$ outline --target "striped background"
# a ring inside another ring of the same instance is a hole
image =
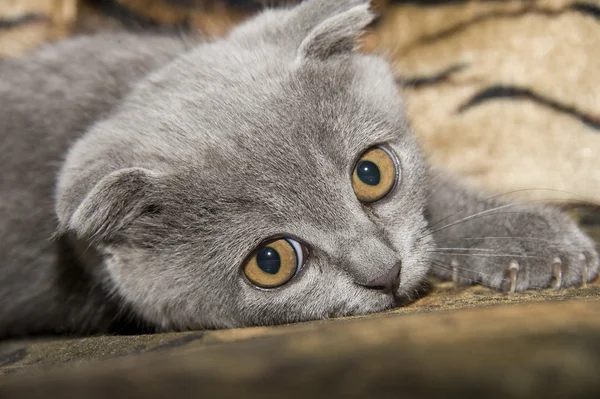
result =
[[[396,1],[376,1],[381,16],[370,33],[363,38],[364,49],[386,55],[391,60],[397,73],[399,86],[404,90],[413,127],[432,161],[468,178],[472,183],[496,192],[537,188],[561,190],[576,194],[600,204],[600,2],[564,0]],[[178,34],[198,32],[218,36],[266,4],[276,4],[277,0],[3,0],[0,4],[0,56],[20,56],[46,42],[63,39],[71,35],[110,29],[155,30]],[[529,190],[520,193],[525,196],[546,199],[565,198],[555,192]]]

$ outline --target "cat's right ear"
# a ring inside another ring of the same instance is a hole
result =
[[[290,24],[295,34],[299,36],[296,40],[300,39],[298,51],[300,59],[319,59],[323,60],[333,55],[350,52],[354,50],[356,46],[355,42],[356,38],[374,18],[374,14],[369,10],[369,1],[347,1],[313,0],[304,3],[297,7],[296,13]]]
[[[126,168],[111,173],[101,179],[85,197],[70,216],[62,219],[59,228],[59,232],[64,233],[68,231],[75,233],[78,238],[83,238],[95,241],[103,241],[110,240],[132,222],[157,204],[156,192],[160,176],[156,173],[144,168]]]

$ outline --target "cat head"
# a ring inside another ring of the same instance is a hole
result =
[[[217,328],[280,323],[381,311],[412,292],[427,272],[426,253],[432,242],[423,236],[427,227],[424,217],[427,189],[425,166],[414,136],[410,133],[391,70],[383,59],[355,52],[355,38],[373,18],[365,1],[309,0],[292,9],[267,10],[220,40],[202,44],[146,78],[110,117],[94,126],[70,151],[60,176],[56,206],[61,228],[93,243],[103,254],[108,286],[141,317],[164,328]]]

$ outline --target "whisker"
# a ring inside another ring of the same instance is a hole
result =
[[[520,211],[516,212],[503,212],[491,213],[493,212],[518,205],[523,205],[536,203],[541,202],[547,202],[555,200],[561,200],[554,198],[548,198],[550,199],[538,200],[528,200],[505,204],[495,207],[488,209],[482,211],[465,217],[454,222],[429,232],[418,239],[424,238],[437,232],[441,231],[445,229],[459,224],[482,216],[486,216],[489,214],[493,215],[508,214],[514,213],[515,214],[529,214],[533,216],[540,216],[533,212]],[[428,227],[431,228],[431,225]],[[454,215],[448,216],[450,217]],[[447,219],[448,217],[444,218]]]
[[[505,204],[495,207],[487,209],[471,215],[467,216],[456,221],[453,223],[459,223],[459,222],[468,220],[473,217],[491,212],[520,204],[519,202],[514,202],[516,203]],[[459,211],[446,217],[433,224],[429,224],[428,228],[431,228],[437,224],[441,221],[446,220],[451,217],[454,216],[463,211],[466,210],[466,207]],[[454,224],[450,224],[443,227],[434,230],[429,233],[432,234],[443,229],[447,226],[450,226]]]
[[[437,247],[433,250],[428,250],[428,252],[435,252],[443,250],[452,250],[471,251],[488,251],[492,252],[496,250],[492,249],[484,248],[463,248],[451,247],[445,248],[441,247]]]
[[[586,198],[575,193],[563,190],[555,189],[533,188],[531,189],[518,189],[491,196],[480,200],[476,201],[476,203],[482,203],[496,199],[504,196],[518,193],[522,192],[535,191],[542,191],[557,192],[574,196],[580,199],[576,201],[571,199],[571,202],[576,202],[588,205],[600,206],[600,204]],[[470,205],[466,205],[457,211],[429,225],[430,228],[449,218],[467,210]],[[555,199],[547,199],[534,200],[537,201],[549,201],[551,200],[564,201],[564,199],[553,198]]]
[[[465,222],[482,217],[502,215],[511,214],[528,214],[536,216],[534,212],[517,211],[513,212],[502,212],[490,213],[492,212],[512,206],[516,205],[518,204],[511,204],[507,205],[504,205],[500,207],[492,208],[469,216],[434,230],[424,235],[419,238],[420,239],[427,237],[438,232]],[[540,217],[541,215],[536,215]]]
[[[541,257],[531,255],[513,254],[485,254],[487,253],[479,254],[466,254],[462,253],[444,252],[438,252],[436,253],[457,256],[461,256],[486,258],[497,257],[505,257],[522,258],[526,258],[541,259]],[[436,252],[434,251],[429,251],[432,252]]]
[[[484,239],[496,239],[517,240],[543,243],[556,246],[560,248],[574,248],[574,245],[568,243],[545,239],[532,237],[514,236],[483,236],[481,237],[449,237],[440,239],[436,239],[436,243],[444,243],[444,242],[461,240],[470,241],[468,240],[480,241]]]
[[[445,270],[453,271],[453,269],[469,272],[482,276],[493,277],[493,275],[487,273],[479,272],[475,270],[463,267],[448,265],[441,260],[439,259],[431,258],[427,258],[429,261]],[[468,278],[463,276],[460,277],[470,280],[472,280]],[[473,282],[478,282],[475,280],[473,280]],[[503,278],[504,281],[507,278]]]
[[[436,267],[439,269],[454,272],[454,269],[468,272],[473,273],[478,276],[487,277],[491,279],[495,276],[494,275],[478,271],[463,267],[455,266],[450,266],[438,259],[427,257],[426,259],[430,262],[432,266]],[[483,282],[479,279],[472,279],[462,275],[459,277],[472,283],[479,284],[486,287],[502,291],[499,287],[492,286]],[[527,290],[534,289],[544,289],[549,287],[544,286],[540,286],[528,285]],[[508,281],[508,277],[502,277],[501,279],[502,283]],[[499,265],[495,262],[489,262],[495,266]]]
[[[553,243],[559,243],[554,241],[538,238],[533,237],[513,236],[482,236],[480,237],[447,237],[436,240],[436,242],[443,242],[459,240],[472,240],[495,239],[518,239],[522,240],[535,241]]]
[[[479,280],[473,279],[463,276],[459,277],[464,281],[466,281],[472,284],[478,284],[488,288],[497,290],[497,288],[483,282]],[[450,269],[445,265],[438,264],[432,263],[431,267],[443,270],[448,270],[453,271]],[[476,274],[480,275],[482,274],[478,273]]]

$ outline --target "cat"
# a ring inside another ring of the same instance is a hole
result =
[[[75,38],[49,46],[22,58],[0,62],[0,128],[2,134],[0,212],[0,338],[53,333],[89,334],[106,332],[127,326],[154,331],[223,328],[277,324],[382,311],[401,304],[421,286],[428,273],[465,283],[475,282],[506,291],[581,285],[598,274],[598,257],[594,244],[569,218],[556,209],[534,204],[513,204],[471,188],[443,172],[428,167],[407,120],[391,69],[383,58],[355,51],[355,39],[374,18],[364,0],[307,0],[294,7],[265,10],[219,40],[194,43],[173,37],[120,33]]]

